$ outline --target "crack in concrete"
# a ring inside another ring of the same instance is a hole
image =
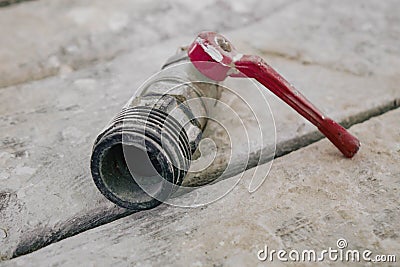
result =
[[[335,67],[331,65],[327,64],[320,63],[315,61],[307,60],[303,58],[300,52],[298,52],[294,55],[290,55],[283,52],[270,50],[256,48],[256,47],[250,45],[251,48],[259,52],[260,55],[276,57],[282,58],[291,61],[297,62],[305,66],[317,66],[333,71],[352,75],[360,77],[368,76],[369,75],[364,75],[351,70],[350,69]]]
[[[354,125],[362,123],[368,120],[381,115],[395,109],[400,108],[400,98],[398,98],[387,102],[381,105],[365,111],[360,112],[356,114],[350,116],[344,119],[339,122],[344,128],[349,128]],[[320,132],[315,131],[308,134],[304,135],[299,138],[294,138],[285,142],[284,144],[277,144],[277,148],[275,158],[281,157],[295,151],[305,147],[325,138]]]
[[[35,81],[39,81],[45,79],[61,75],[61,66],[57,67],[47,67],[46,65],[50,58],[54,57],[59,59],[63,63],[62,66],[70,68],[73,72],[90,67],[109,62],[118,57],[126,55],[131,51],[128,46],[123,45],[114,51],[101,51],[96,56],[83,57],[84,53],[77,56],[66,57],[65,53],[63,51],[64,47],[69,46],[76,46],[83,50],[89,50],[93,49],[87,44],[90,44],[90,40],[85,40],[90,36],[78,36],[79,39],[73,39],[69,43],[61,45],[58,50],[44,58],[40,59],[36,62],[30,63],[32,67],[36,67],[38,70],[36,74],[31,74],[24,78],[19,78],[3,84],[0,83],[0,90],[19,85]],[[289,0],[277,6],[269,12],[261,17],[257,16],[250,16],[248,21],[242,24],[239,28],[244,28],[257,23],[265,17],[269,17],[280,12],[288,6],[292,5],[296,3]],[[162,31],[160,31],[158,27],[150,25],[149,23],[148,28],[159,35],[160,39],[156,40],[145,40],[140,47],[142,47],[154,43],[167,41],[178,36],[164,36]],[[0,0],[0,7],[27,1],[36,1],[34,0]],[[109,34],[109,38],[101,44],[104,48],[113,44],[118,35]],[[217,30],[223,32],[234,30],[236,26],[227,24],[219,27],[222,27]]]
[[[18,4],[22,2],[26,2],[33,1],[35,0],[0,0],[0,8],[2,7],[6,7],[11,5]]]

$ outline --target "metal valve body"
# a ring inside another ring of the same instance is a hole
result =
[[[207,122],[207,108],[201,97],[217,98],[218,85],[201,74],[190,62],[185,51],[183,51],[170,59],[161,72],[143,86],[138,96],[130,100],[122,110],[99,135],[95,141],[91,161],[91,170],[94,181],[101,193],[119,206],[135,210],[140,210],[154,207],[170,196],[182,182],[190,166],[190,161],[202,136],[202,132]]]

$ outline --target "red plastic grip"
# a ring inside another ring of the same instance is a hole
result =
[[[301,115],[317,127],[346,157],[351,158],[356,154],[360,146],[359,140],[340,125],[331,119],[326,117],[294,87],[260,57],[252,55],[243,55],[236,51],[232,44],[221,35],[214,32],[204,32],[199,34],[198,38],[189,46],[188,53],[189,57],[196,68],[207,77],[217,81],[222,81],[228,76],[254,78],[294,109]],[[206,62],[215,62],[219,64],[207,64],[203,64]]]
[[[347,130],[333,120],[329,118],[325,118],[321,125],[317,128],[343,153],[343,155],[348,158],[352,158],[358,151],[360,147],[360,143],[358,139],[347,131]]]

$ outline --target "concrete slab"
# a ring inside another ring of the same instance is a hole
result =
[[[400,169],[398,163],[400,159],[400,120],[400,108],[352,127],[351,131],[360,137],[363,142],[363,147],[359,155],[350,160],[338,157],[336,152],[325,139],[275,160],[266,182],[253,194],[249,193],[242,182],[233,191],[217,202],[201,208],[185,209],[163,205],[153,210],[138,213],[51,245],[31,254],[6,262],[5,266],[39,265],[44,262],[49,265],[96,265],[100,263],[106,265],[159,266],[258,266],[266,263],[278,266],[288,264],[280,261],[275,257],[275,262],[260,262],[257,258],[257,252],[263,248],[293,250],[313,249],[319,252],[330,247],[337,250],[337,239],[346,239],[347,245],[346,250],[371,250],[373,257],[380,254],[399,256],[400,250],[399,242],[400,230],[399,189]],[[325,261],[323,265],[341,265],[346,262],[329,262]],[[361,261],[353,265],[357,266],[365,266],[366,262]]]
[[[186,34],[193,35],[202,30],[211,29],[220,31],[238,28],[251,24],[285,6],[290,0],[268,1],[253,0],[244,5],[241,1],[218,1],[214,0],[200,1],[147,1],[143,0],[137,1],[108,1],[104,0],[90,1],[60,1],[43,0],[18,4],[0,9],[0,32],[2,37],[0,43],[0,78],[0,88],[29,81],[60,74],[64,74],[100,62],[107,61],[120,54]]]
[[[74,72],[27,84],[9,87],[0,91],[0,133],[1,147],[0,162],[3,167],[0,172],[1,203],[0,240],[0,255],[4,259],[33,251],[59,240],[127,215],[127,211],[115,207],[100,194],[92,183],[89,170],[89,161],[92,143],[96,135],[118,111],[144,80],[158,69],[177,47],[192,41],[194,36],[189,35],[132,51],[115,58],[111,61]],[[350,125],[399,106],[400,93],[398,89],[399,75],[376,72],[371,75],[360,75],[319,64],[304,64],[304,60],[299,60],[273,53],[266,59],[313,101],[333,118]],[[321,137],[310,124],[271,95],[267,96],[276,121],[277,135],[277,154],[282,155],[315,141]],[[264,32],[266,25],[276,25],[276,30],[272,27],[267,34],[278,34],[280,21],[277,17],[291,14],[282,11],[245,30],[226,32],[242,51],[258,51],[262,49],[248,45],[252,43],[248,37],[257,32]],[[233,98],[226,97],[226,101],[244,118],[249,116],[248,111]],[[379,52],[383,62],[397,59],[383,48],[375,50],[365,50],[366,55]],[[214,163],[209,170],[197,176],[203,179],[221,171],[220,165]],[[325,21],[320,13],[305,17],[299,13],[297,21]],[[315,61],[319,62],[314,44],[299,42],[306,51],[314,51]],[[334,40],[342,35],[315,35],[318,41]],[[256,143],[252,148],[254,157],[265,148]],[[207,135],[224,144],[211,127]],[[388,45],[396,44],[397,38],[384,39]],[[344,162],[339,153],[330,147],[339,162]],[[221,115],[223,122],[230,123],[229,117]],[[348,32],[357,32],[357,28],[349,27]],[[250,93],[246,86],[237,89]],[[367,4],[368,11],[376,6]],[[338,63],[341,57],[338,49]],[[333,54],[328,60],[335,60]],[[248,119],[248,127],[253,126]],[[139,213],[138,217],[149,213]],[[346,67],[353,66],[351,61]],[[307,7],[310,2],[303,2]]]
[[[324,68],[330,69],[359,76],[367,76],[376,75],[394,77],[400,67],[400,49],[397,44],[400,40],[400,30],[398,26],[400,19],[400,4],[395,0],[391,0],[383,2],[369,1],[349,1],[342,0],[333,2],[320,0],[308,0],[306,1],[299,1],[289,6],[268,20],[260,21],[256,26],[263,30],[254,31],[252,26],[242,28],[237,33],[240,39],[253,48],[259,54],[280,56],[292,60],[298,61],[305,65],[318,65]],[[241,38],[244,32],[247,37],[247,41]]]

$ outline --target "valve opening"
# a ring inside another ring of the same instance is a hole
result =
[[[108,149],[104,154],[101,166],[101,173],[102,179],[106,187],[115,195],[122,200],[131,203],[142,203],[152,201],[154,196],[158,195],[163,190],[164,179],[161,175],[162,171],[161,163],[157,160],[157,155],[148,152],[147,150],[130,145],[122,145],[121,143],[117,143]]]
[[[120,206],[134,210],[141,210],[155,207],[167,199],[181,183],[189,167],[190,161],[186,159],[191,157],[191,148],[184,130],[179,133],[176,129],[180,124],[172,118],[167,119],[167,114],[161,111],[141,106],[127,109],[122,112],[95,142],[91,160],[91,169],[94,182],[103,195]]]

